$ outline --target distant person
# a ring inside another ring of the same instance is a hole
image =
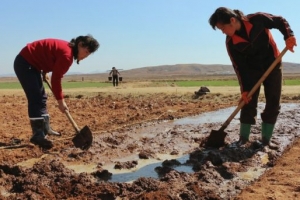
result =
[[[114,67],[112,67],[112,69],[109,74],[110,75],[112,75],[113,86],[116,87],[114,86],[118,86],[118,75],[120,75],[119,71]]]
[[[240,117],[240,142],[245,144],[249,139],[251,125],[256,123],[258,97],[259,97],[260,88],[253,94],[252,98],[247,98],[248,93],[258,81],[280,53],[272,36],[270,29],[278,29],[282,34],[284,38],[286,46],[290,52],[294,52],[293,48],[296,46],[296,40],[289,24],[283,17],[261,12],[245,15],[239,10],[234,10],[224,7],[219,7],[210,17],[209,22],[212,28],[221,30],[226,36],[226,47],[233,66],[240,84],[241,98],[246,104],[241,110]],[[263,83],[266,101],[265,110],[261,113],[262,125],[262,141],[263,145],[268,145],[272,136],[275,125],[280,109],[280,101],[282,85],[282,68],[280,61]]]
[[[44,39],[35,41],[26,45],[15,58],[14,65],[14,69],[28,100],[28,113],[33,134],[30,140],[30,142],[41,147],[50,148],[53,146],[51,141],[45,138],[46,134],[60,135],[51,129],[50,124],[50,118],[47,109],[47,97],[44,86],[43,87],[42,77],[48,79],[48,75],[45,73],[52,72],[51,79],[52,90],[57,101],[59,110],[64,113],[68,108],[64,100],[61,83],[63,75],[67,72],[73,63],[73,59],[77,61],[77,64],[84,59],[97,50],[100,44],[90,35],[85,36],[81,36],[71,39],[70,42],[58,39]]]

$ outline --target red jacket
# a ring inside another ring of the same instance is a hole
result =
[[[68,46],[68,42],[63,40],[55,39],[42,39],[44,40],[39,40],[28,44],[22,49],[20,53],[23,58],[33,67],[39,70],[47,73],[52,72],[51,78],[51,82],[52,88],[54,95],[57,100],[63,99],[63,94],[62,89],[61,80],[63,76],[69,69],[73,62],[73,55],[71,47]]]
[[[241,25],[241,30],[237,31],[232,37],[227,36],[226,41],[226,47],[239,81],[241,87],[241,91],[250,91],[255,84],[252,79],[251,74],[253,74],[253,70],[258,70],[263,73],[268,69],[279,54],[280,53],[278,49],[270,31],[271,28],[278,29],[283,35],[285,40],[289,37],[294,35],[287,21],[283,17],[279,16],[275,16],[270,14],[264,13],[255,13],[247,16],[249,21],[242,20]]]

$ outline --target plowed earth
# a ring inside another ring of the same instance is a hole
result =
[[[59,112],[53,96],[49,95],[48,106],[52,128],[62,133],[61,137],[53,136],[47,137],[54,142],[54,146],[51,150],[42,149],[29,143],[31,131],[27,114],[27,101],[21,90],[20,94],[1,94],[0,99],[1,106],[0,119],[0,199],[161,199],[300,199],[300,158],[299,153],[300,143],[298,139],[300,119],[300,98],[298,94],[282,95],[282,103],[294,103],[293,109],[287,110],[280,114],[277,127],[270,147],[264,147],[259,143],[260,137],[259,120],[252,133],[250,142],[241,146],[235,143],[238,138],[238,123],[228,127],[227,145],[219,149],[206,149],[200,145],[212,129],[218,129],[222,123],[208,123],[200,125],[189,125],[185,124],[173,125],[167,124],[177,119],[235,106],[239,98],[238,94],[209,93],[202,96],[195,96],[191,93],[153,93],[135,94],[131,93],[93,94],[67,95],[66,100],[71,114],[79,127],[89,126],[94,136],[93,146],[88,151],[83,151],[74,147],[72,141],[75,131],[65,115]],[[155,168],[156,177],[147,177],[148,172],[133,180],[112,181],[112,177],[118,170],[126,172],[137,170],[145,160],[158,160],[163,163]],[[263,175],[250,180],[245,177],[250,168],[262,171]],[[176,170],[176,166],[189,166],[192,170],[188,172]],[[183,164],[177,158],[183,155],[189,156]],[[170,155],[169,159],[163,159],[161,155]],[[261,97],[261,103],[265,98]]]

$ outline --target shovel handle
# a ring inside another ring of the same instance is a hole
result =
[[[288,50],[286,46],[279,55],[273,62],[267,70],[258,81],[250,91],[248,94],[248,98],[252,97],[252,96],[261,85],[261,84],[268,76],[271,72],[281,60],[283,56],[287,51]],[[240,110],[245,104],[244,100],[243,102],[242,100],[237,107],[233,112],[228,118],[219,130],[222,131],[224,131],[227,126],[228,126],[231,121]]]
[[[67,117],[71,123],[73,127],[76,131],[77,135],[80,131],[80,130],[72,117],[68,110],[65,110],[65,113]],[[52,87],[48,80],[46,79],[43,80],[45,81],[52,92],[53,93]]]
[[[72,117],[68,110],[65,110],[65,113],[67,117],[71,123],[73,127],[76,131],[77,135],[80,131],[80,130],[75,122]]]

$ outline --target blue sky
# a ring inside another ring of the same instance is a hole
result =
[[[0,74],[13,74],[13,60],[26,43],[45,38],[56,38],[63,39],[68,41],[80,35],[92,34],[100,43],[100,49],[78,65],[74,63],[69,71],[85,73],[102,72],[110,69],[114,66],[120,69],[130,69],[151,66],[195,63],[202,64],[231,64],[225,48],[225,36],[219,31],[213,30],[208,23],[208,19],[217,7],[224,6],[234,9],[238,9],[247,14],[255,12],[266,12],[276,15],[280,15],[286,18],[291,26],[300,44],[300,34],[299,11],[300,1],[292,0],[279,1],[269,0],[254,0],[250,1],[224,0],[205,1],[199,0],[1,0],[0,13],[0,31],[1,45]],[[295,53],[288,52],[282,60],[286,62],[300,63],[299,49],[295,47]],[[280,51],[285,47],[283,37],[279,31],[274,29],[272,32]]]

